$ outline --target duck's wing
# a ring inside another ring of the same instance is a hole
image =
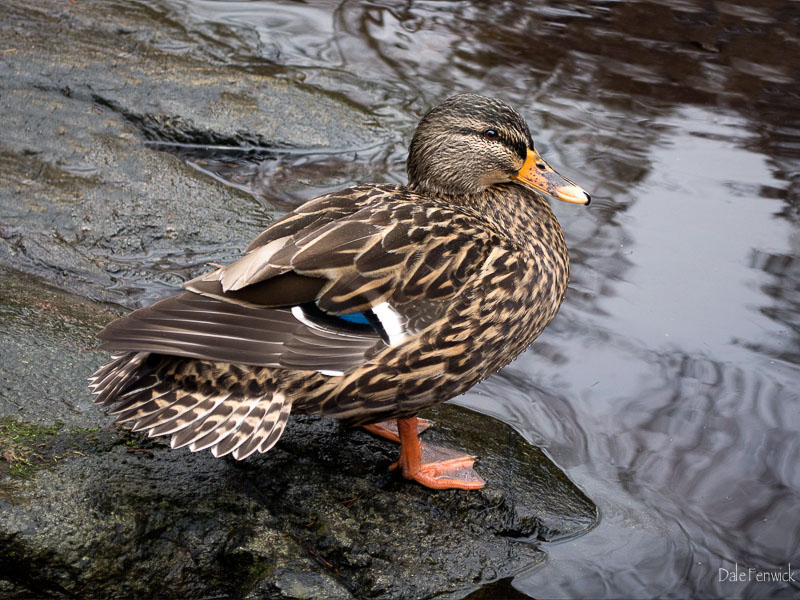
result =
[[[185,284],[187,292],[139,310],[110,324],[100,335],[106,350],[129,352],[149,352],[255,365],[314,370],[335,376],[360,365],[387,346],[402,343],[441,317],[452,299],[483,264],[494,240],[472,218],[442,207],[426,205],[393,186],[361,186],[313,200],[269,227],[251,244],[245,257]]]

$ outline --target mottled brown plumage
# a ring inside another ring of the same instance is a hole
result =
[[[568,201],[588,204],[587,194],[551,170],[536,153],[526,124],[516,111],[495,99],[463,94],[450,99],[424,116],[411,143],[408,163],[409,185],[361,185],[313,199],[270,226],[251,243],[242,259],[184,284],[186,291],[112,322],[100,335],[103,347],[120,355],[90,379],[99,404],[110,407],[117,418],[153,435],[171,435],[173,447],[208,448],[217,456],[231,454],[238,459],[270,449],[279,438],[291,411],[335,416],[350,424],[365,425],[389,419],[410,419],[426,407],[448,400],[506,365],[524,350],[554,317],[566,292],[569,264],[563,233],[545,198],[536,189]],[[479,487],[444,474],[415,476],[405,453],[401,463],[404,474],[432,487]],[[404,428],[404,449],[416,433]]]

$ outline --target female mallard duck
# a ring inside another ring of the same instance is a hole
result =
[[[265,453],[278,441],[291,411],[333,416],[402,443],[397,466],[405,477],[432,488],[476,489],[485,484],[471,468],[473,459],[420,443],[418,411],[462,393],[518,356],[542,331],[559,309],[567,287],[569,262],[562,231],[542,192],[567,202],[589,204],[589,194],[552,170],[536,151],[526,123],[514,109],[499,100],[465,93],[451,98],[424,115],[412,139],[407,165],[409,185],[360,185],[311,200],[271,225],[252,242],[242,258],[185,284],[186,291],[112,322],[100,334],[105,349],[124,353],[96,372],[90,381],[99,404],[113,407],[118,422],[134,422],[134,430],[172,436],[170,445],[243,459],[256,451]],[[397,419],[397,430],[377,422]]]

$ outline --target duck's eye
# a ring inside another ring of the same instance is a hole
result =
[[[486,129],[483,134],[484,138],[491,140],[498,138],[499,134],[498,133],[495,129]]]

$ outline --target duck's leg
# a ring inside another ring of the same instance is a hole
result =
[[[397,420],[384,421],[374,424],[361,426],[367,431],[373,434],[397,443],[401,443],[401,439],[399,435]],[[432,421],[422,418],[417,418],[417,436],[433,425]]]
[[[473,470],[474,457],[444,448],[422,443],[418,436],[418,417],[397,419],[397,427],[401,449],[399,460],[391,466],[389,470],[400,469],[405,478],[414,480],[427,487],[434,489],[478,489],[484,487],[485,481]]]

